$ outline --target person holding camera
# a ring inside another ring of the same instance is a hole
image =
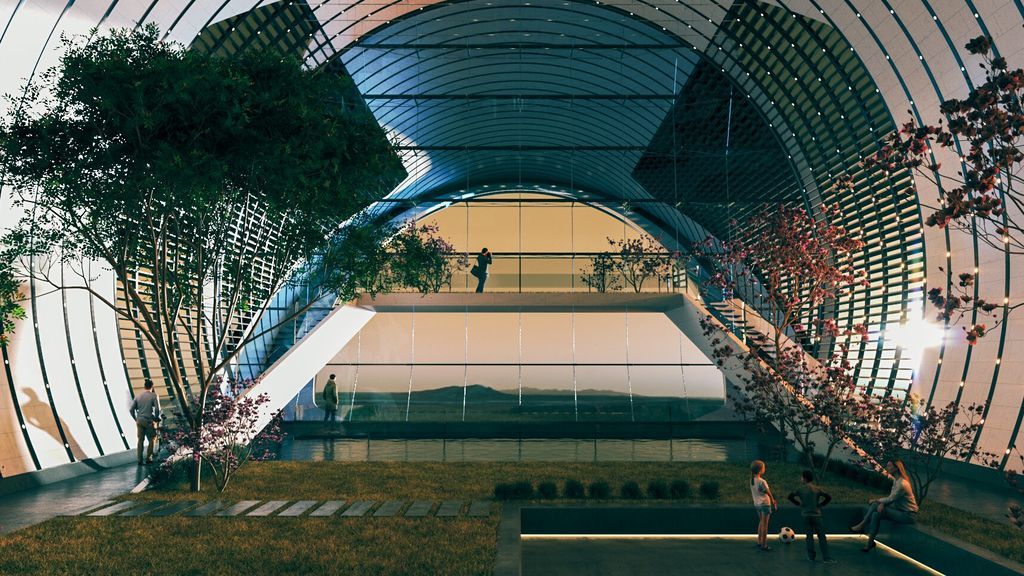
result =
[[[478,284],[476,289],[476,293],[482,293],[488,277],[488,268],[493,262],[492,254],[485,246],[477,257],[477,264],[470,269],[470,274],[478,279]]]
[[[135,397],[131,405],[131,415],[136,421],[138,438],[137,451],[138,465],[143,465],[143,451],[145,440],[149,440],[148,450],[145,463],[152,464],[155,446],[158,442],[157,435],[159,423],[162,419],[162,414],[159,397],[153,389],[154,386],[152,380],[147,378],[144,383],[145,390]]]

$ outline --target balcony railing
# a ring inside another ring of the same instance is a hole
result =
[[[593,270],[593,263],[600,253],[549,253],[492,254],[493,262],[488,268],[488,275],[485,287],[485,292],[521,293],[544,292],[596,292],[601,291],[583,281],[586,275]],[[674,267],[662,274],[646,277],[639,290],[628,283],[622,273],[616,271],[608,272],[605,285],[616,287],[605,292],[680,293],[688,289],[688,275],[684,273],[681,267]],[[470,267],[459,269],[455,262],[458,257],[452,256],[453,266],[456,270],[449,285],[442,288],[441,292],[472,292],[476,290],[478,279],[470,274],[470,269],[476,262],[476,255],[470,254]],[[620,262],[622,257],[612,254],[612,262]],[[654,257],[668,257],[668,253],[650,255]],[[397,291],[413,291],[409,288],[398,288]]]

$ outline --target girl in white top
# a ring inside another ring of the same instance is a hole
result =
[[[773,509],[777,509],[777,503],[766,480],[762,477],[766,470],[766,464],[760,460],[756,460],[751,463],[751,477],[750,486],[753,503],[759,519],[757,531],[757,547],[763,551],[767,551],[771,549],[767,544],[767,534],[769,522]]]

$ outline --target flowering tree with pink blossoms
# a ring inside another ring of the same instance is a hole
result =
[[[916,176],[934,185],[939,193],[938,205],[925,205],[925,225],[961,232],[992,248],[1014,255],[1024,254],[1024,176],[1022,172],[1024,133],[1024,69],[1010,69],[1005,58],[994,56],[991,40],[983,35],[965,44],[968,52],[979,57],[986,78],[962,99],[949,99],[939,106],[946,120],[935,125],[920,125],[912,119],[890,136],[881,150],[864,162],[868,166],[879,166],[888,173],[910,168]],[[969,323],[963,327],[967,341],[972,345],[1003,321],[1009,313],[1024,304],[976,297],[977,270],[960,272],[940,269],[950,276],[951,291],[935,286],[928,293],[929,300],[937,308],[939,321],[959,323],[968,317]],[[959,157],[959,165],[944,167],[933,158],[934,147],[950,149]],[[1001,307],[1004,312],[1001,319],[997,312]],[[979,316],[989,319],[979,322]]]
[[[185,461],[190,462],[195,466],[205,466],[211,473],[218,491],[223,492],[234,475],[246,462],[268,460],[276,455],[274,448],[283,440],[279,413],[267,426],[260,428],[257,423],[261,409],[269,400],[269,395],[232,397],[215,388],[208,393],[205,404],[201,407],[196,399],[192,400],[194,409],[203,411],[203,426],[198,429],[187,426],[178,426],[165,432],[171,453],[186,456],[182,459],[170,458],[163,463],[164,473],[169,473],[176,462]],[[234,382],[229,381],[229,385],[233,390]]]
[[[722,323],[710,316],[703,322],[705,333],[711,341],[717,363],[740,362],[746,375],[739,384],[745,395],[734,403],[739,413],[755,421],[776,426],[794,440],[807,466],[825,468],[835,448],[843,444],[868,459],[850,438],[850,430],[869,415],[874,405],[856,385],[854,376],[855,368],[850,362],[849,341],[868,337],[864,325],[843,326],[820,312],[827,305],[867,284],[863,275],[853,266],[856,253],[864,244],[843,227],[832,223],[840,215],[835,207],[824,207],[819,218],[812,217],[802,209],[782,205],[764,210],[744,224],[748,233],[732,241],[707,240],[697,248],[703,260],[713,263],[709,284],[730,294],[742,285],[760,293],[764,303],[756,329],[759,334],[747,338],[745,352],[732,345]],[[802,344],[821,341],[826,349],[822,358],[811,357]],[[824,459],[814,458],[820,440],[825,438]]]
[[[927,497],[930,485],[938,478],[948,459],[969,460],[975,457],[985,459],[991,456],[978,450],[974,441],[983,423],[984,404],[961,405],[951,402],[942,407],[909,405],[903,398],[888,396],[876,399],[875,409],[866,414],[861,426],[855,429],[854,436],[859,445],[878,462],[899,458],[903,461],[910,476],[914,493],[920,503]]]

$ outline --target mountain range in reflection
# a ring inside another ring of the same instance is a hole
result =
[[[570,414],[594,418],[646,421],[682,421],[695,419],[723,406],[722,398],[690,398],[678,396],[647,396],[626,391],[600,390],[582,388],[577,390],[523,388],[520,395],[520,390],[498,390],[481,384],[470,384],[407,392],[386,392],[358,391],[355,399],[344,398],[341,404],[351,406],[351,421],[405,421],[407,409],[410,421],[437,421],[458,419],[465,407],[466,417],[476,420],[541,419],[557,418]]]

